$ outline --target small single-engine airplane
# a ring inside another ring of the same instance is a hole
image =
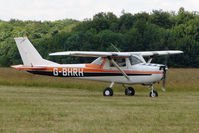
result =
[[[163,80],[163,90],[165,90],[165,82],[167,67],[161,64],[152,64],[151,62],[153,56],[179,54],[184,52],[175,50],[162,51],[158,51],[136,52],[101,52],[79,51],[75,51],[59,52],[48,54],[51,56],[73,56],[94,57],[98,58],[89,64],[59,64],[42,58],[41,56],[31,43],[27,37],[21,37],[17,38],[14,38],[16,42],[19,51],[24,65],[15,65],[11,67],[20,70],[25,70],[28,72],[35,74],[45,75],[59,77],[70,77],[82,79],[99,81],[110,82],[110,86],[104,89],[103,94],[105,96],[112,96],[113,92],[112,88],[115,83],[122,84],[125,89],[125,95],[132,96],[136,93],[133,87],[126,87],[125,84],[140,84],[149,86],[151,90],[149,97],[157,97],[158,93],[153,89],[153,84],[162,80]],[[147,63],[143,57],[149,57],[149,61],[148,59]]]

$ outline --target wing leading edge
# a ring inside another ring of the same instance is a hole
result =
[[[73,51],[57,52],[49,54],[51,56],[73,56],[90,57],[112,57],[116,56],[121,57],[128,57],[132,55],[140,55],[144,57],[151,56],[168,55],[179,54],[183,53],[183,51],[175,50],[170,50],[166,51],[154,51],[138,52],[99,52],[83,51]]]

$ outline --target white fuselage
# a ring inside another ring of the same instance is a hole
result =
[[[124,84],[149,84],[154,83],[160,81],[163,77],[163,70],[160,70],[160,67],[164,65],[146,63],[146,62],[133,65],[131,65],[129,59],[125,58],[126,65],[125,66],[121,66],[121,69],[128,75],[129,79],[129,80],[122,75],[118,70],[116,67],[110,65],[110,61],[109,60],[105,60],[102,67],[94,67],[89,65],[91,64],[63,64],[53,65],[46,67],[50,70],[44,72],[49,72],[49,74],[47,74],[41,73],[41,74],[54,76],[57,77],[57,76],[62,77],[71,77],[80,79],[91,80],[107,82],[112,82]],[[40,73],[32,71],[28,71],[33,73],[40,74]]]

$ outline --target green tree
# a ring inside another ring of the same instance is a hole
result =
[[[151,16],[151,22],[161,27],[166,29],[170,28],[175,24],[173,20],[172,22],[172,18],[171,14],[170,14],[167,12],[165,12],[161,10],[153,10],[153,14]]]

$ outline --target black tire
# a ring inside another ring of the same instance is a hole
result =
[[[158,92],[154,91],[153,90],[153,95],[151,91],[149,96],[155,98],[153,97],[158,97]]]
[[[109,88],[105,88],[103,92],[103,95],[106,96],[113,96],[113,90],[112,89],[108,87]]]
[[[135,91],[133,87],[129,87],[125,89],[125,95],[130,96],[134,96],[135,95]]]

